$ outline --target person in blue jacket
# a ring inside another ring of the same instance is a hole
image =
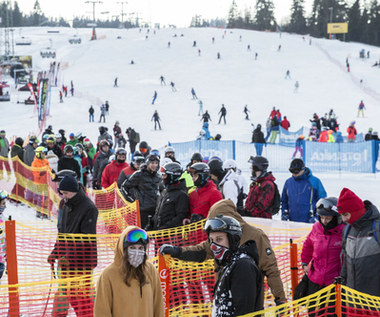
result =
[[[202,130],[206,131],[205,132],[204,138],[205,140],[209,140],[211,137],[210,132],[208,128],[209,127],[209,123],[207,122],[206,121],[203,125]]]
[[[316,216],[315,212],[316,206],[316,202],[321,198],[325,198],[327,195],[325,190],[319,178],[313,176],[311,170],[305,166],[304,162],[301,159],[297,158],[292,160],[289,170],[292,174],[292,177],[288,178],[285,183],[283,188],[281,200],[282,218],[283,221],[291,220],[289,221],[312,223],[316,221]]]

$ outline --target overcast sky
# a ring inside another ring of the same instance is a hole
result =
[[[174,24],[180,27],[189,26],[192,16],[199,14],[205,19],[218,17],[226,19],[232,0],[126,0],[127,4],[124,3],[124,11],[127,15],[123,18],[126,20],[137,13],[144,21],[165,24]],[[87,16],[92,18],[92,13],[93,5],[89,3],[85,4],[86,0],[39,0],[42,11],[48,16],[55,17],[63,17],[69,20],[76,16]],[[120,15],[123,0],[118,1],[114,0],[103,0],[101,4],[96,4],[95,8],[96,18],[102,17],[112,19],[112,16]],[[290,8],[292,0],[273,0],[275,7],[275,17],[280,24],[283,18],[289,16]],[[35,0],[17,0],[22,12],[27,13],[32,11]],[[239,9],[253,7],[256,2],[255,0],[236,0]],[[312,0],[305,0],[306,13],[308,14],[311,10]]]

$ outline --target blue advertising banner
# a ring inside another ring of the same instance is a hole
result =
[[[305,142],[305,161],[306,165],[316,172],[337,171],[355,172],[370,173],[374,172],[373,167],[373,149],[372,142],[348,143],[331,143],[309,142]]]
[[[289,145],[294,146],[296,141],[297,140],[299,136],[304,135],[306,139],[309,133],[309,129],[305,127],[303,127],[300,129],[294,132],[290,132],[290,131],[283,129],[285,128],[280,127],[279,134],[279,143],[282,145]]]

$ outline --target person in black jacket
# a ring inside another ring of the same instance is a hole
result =
[[[344,230],[342,243],[343,255],[343,264],[341,274],[342,280],[342,284],[361,292],[374,296],[380,297],[380,223],[380,214],[377,208],[368,200],[362,201],[357,195],[347,188],[343,188],[340,194],[337,205],[338,212],[342,215],[342,221],[349,224]]]
[[[154,154],[150,154],[146,159],[146,163],[141,166],[139,171],[137,171],[128,179],[123,183],[123,190],[131,195],[134,200],[139,200],[141,224],[142,229],[146,227],[149,221],[149,216],[153,217],[156,207],[157,200],[159,196],[159,186],[161,179],[160,175],[157,173],[159,164],[159,157]]]
[[[204,122],[202,123],[205,123],[211,121],[212,121],[210,116],[208,112],[208,110],[206,110],[204,114],[203,113],[201,120],[199,120]]]
[[[79,179],[81,179],[81,168],[78,162],[74,157],[74,150],[72,146],[67,144],[64,148],[64,156],[61,157],[58,161],[58,172],[62,170],[71,170],[76,172],[78,180]]]
[[[189,208],[189,199],[184,179],[180,180],[182,173],[182,169],[180,164],[176,162],[166,163],[163,167],[162,177],[165,188],[161,193],[153,220],[154,224],[153,226],[155,230],[181,226],[183,219],[188,218]]]
[[[220,114],[220,116],[218,124],[220,124],[223,117],[224,123],[225,124],[226,124],[226,120],[225,118],[227,111],[223,103],[222,106],[218,114]]]
[[[18,156],[21,162],[23,162],[24,155],[24,151],[23,146],[24,141],[21,137],[17,137],[14,144],[11,149],[11,158]]]
[[[74,238],[63,234],[72,234],[95,235],[98,215],[98,211],[95,205],[86,195],[83,189],[73,176],[65,176],[60,182],[58,191],[62,196],[64,200],[62,208],[62,216],[58,230],[59,234],[53,250],[49,256],[47,261],[51,266],[52,272],[55,272],[55,263],[57,260],[61,278],[72,278],[85,276],[91,276],[93,270],[97,265],[97,248],[95,236],[83,236]],[[60,299],[67,297],[77,316],[86,315],[93,316],[93,301],[90,295],[91,282],[91,278],[82,280],[79,291],[74,284],[70,286],[70,294],[75,294],[75,296],[67,296],[67,289],[64,288],[59,290],[57,295]]]
[[[110,149],[111,148],[111,144],[106,140],[101,140],[99,144],[99,149],[100,153],[96,158],[94,166],[93,175],[93,184],[92,184],[94,189],[101,189],[101,184],[102,174],[109,161],[110,156],[111,158],[112,152]]]
[[[256,128],[253,132],[252,139],[252,143],[254,143],[256,151],[257,156],[261,156],[262,154],[263,148],[263,144],[267,144],[266,143],[263,132],[261,130],[261,124],[258,124]]]
[[[217,262],[223,266],[217,280],[214,290],[214,299],[212,311],[212,316],[218,317],[237,316],[245,315],[262,309],[261,302],[262,275],[257,266],[259,258],[255,241],[251,240],[247,242],[239,247],[242,231],[240,223],[235,219],[231,217],[222,215],[218,215],[214,218],[209,218],[206,222],[204,228],[209,238],[211,251],[212,251]]]
[[[57,155],[58,159],[60,159],[63,155],[62,151],[60,146],[56,144],[56,140],[55,137],[52,136],[47,139],[47,147],[48,151],[52,150],[55,155]]]

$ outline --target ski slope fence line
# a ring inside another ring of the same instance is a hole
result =
[[[238,168],[245,172],[249,171],[250,165],[248,161],[251,156],[261,155],[265,157],[269,160],[269,170],[275,172],[287,172],[295,152],[294,146],[290,147],[282,144],[267,144],[267,145],[244,142],[234,140],[228,141],[198,140],[193,141],[169,144],[175,149],[176,157],[183,167],[188,164],[193,153],[198,152],[209,159],[215,155],[224,161],[228,159],[233,159],[236,161]],[[302,155],[298,151],[295,157],[301,157],[307,166],[314,172],[336,172],[375,173],[377,160],[379,151],[379,142],[373,141],[349,143],[330,143],[305,141],[303,148]],[[258,152],[257,145],[259,145],[262,152]],[[159,148],[162,154],[165,148]]]

